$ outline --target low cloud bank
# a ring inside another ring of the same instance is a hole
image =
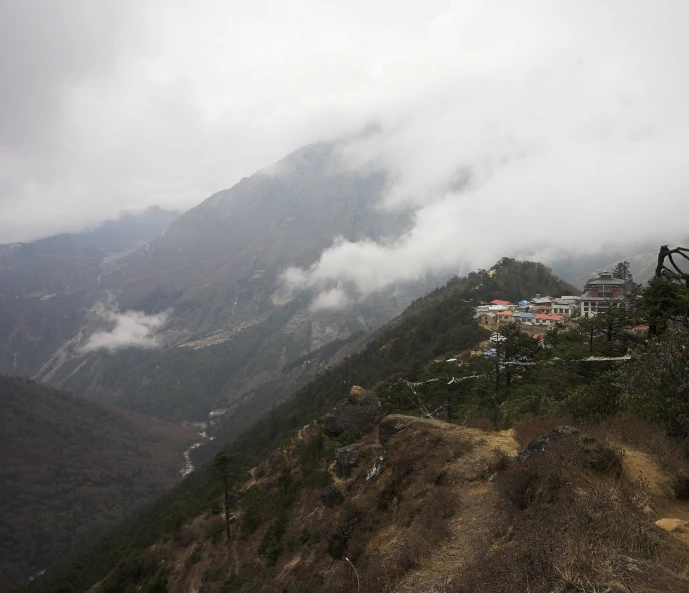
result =
[[[84,353],[102,349],[112,352],[127,348],[137,348],[152,349],[160,347],[161,343],[156,337],[156,332],[162,328],[168,319],[169,311],[148,315],[140,311],[130,310],[120,312],[114,299],[110,299],[96,305],[93,312],[108,323],[110,329],[93,333],[81,349]]]
[[[354,170],[380,169],[390,182],[380,207],[392,211],[412,208],[416,222],[409,233],[380,242],[337,239],[311,267],[287,269],[281,280],[292,291],[308,290],[317,295],[315,303],[346,303],[401,283],[421,280],[429,275],[458,274],[491,265],[503,256],[550,262],[565,252],[580,258],[635,243],[664,244],[687,233],[689,175],[684,156],[689,149],[689,81],[681,75],[679,55],[689,55],[689,40],[678,25],[689,17],[687,5],[668,3],[677,21],[646,5],[615,2],[604,8],[600,3],[494,2],[482,4],[453,2],[429,24],[426,51],[415,53],[410,68],[419,74],[415,84],[376,119],[369,133],[349,141],[341,150],[342,167]]]

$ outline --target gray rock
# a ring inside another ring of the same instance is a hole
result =
[[[405,429],[411,424],[411,420],[404,420],[392,417],[386,417],[381,422],[379,426],[379,440],[380,444],[384,445],[394,436]]]
[[[555,428],[548,433],[533,440],[517,458],[518,462],[524,462],[539,454],[543,451],[551,444],[567,436],[578,436],[581,442],[588,442],[592,440],[590,436],[573,427],[567,426],[560,426]]]
[[[383,411],[379,398],[372,392],[364,392],[360,394],[351,395],[337,406],[325,420],[325,432],[328,436],[335,437],[348,430],[358,430],[362,432],[379,422],[383,415]]]
[[[350,477],[353,468],[357,466],[359,459],[359,445],[351,445],[349,446],[340,448],[335,451],[336,468],[338,477],[342,478],[346,478]]]
[[[382,454],[377,458],[373,465],[371,469],[366,476],[366,482],[375,481],[381,475],[385,468],[386,460],[385,454],[387,453],[383,450]]]

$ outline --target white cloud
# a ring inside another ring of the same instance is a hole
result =
[[[345,163],[352,167],[382,167],[391,174],[383,208],[412,207],[416,213],[416,225],[407,235],[385,243],[336,241],[312,266],[303,270],[289,269],[282,279],[288,287],[326,291],[335,285],[345,286],[352,296],[367,295],[399,282],[417,280],[431,273],[462,273],[469,268],[488,266],[504,255],[547,260],[564,251],[587,254],[633,242],[668,242],[668,237],[686,236],[685,221],[689,213],[689,170],[683,163],[689,147],[689,81],[682,75],[684,59],[689,58],[689,39],[680,32],[689,21],[687,6],[665,1],[657,11],[642,3],[453,2],[429,23],[424,40],[411,54],[391,56],[386,72],[391,88],[408,86],[377,120],[377,131],[352,141],[341,151]]]
[[[311,268],[287,271],[286,284],[293,289],[309,288],[323,294],[318,303],[341,303],[429,273],[451,273],[489,264],[505,255],[546,258],[563,250],[589,252],[610,245],[684,235],[688,215],[689,83],[685,68],[689,55],[689,4],[680,0],[583,0],[578,2],[543,0],[443,0],[404,4],[385,0],[326,3],[308,0],[231,3],[212,0],[196,3],[155,0],[133,3],[91,3],[64,1],[60,14],[91,17],[59,19],[60,26],[34,27],[29,16],[20,36],[4,36],[21,48],[33,47],[42,59],[8,50],[4,80],[20,94],[2,113],[31,143],[0,135],[0,243],[71,229],[131,206],[158,204],[186,207],[304,144],[324,139],[351,138],[342,149],[343,166],[382,168],[389,173],[390,184],[382,208],[413,208],[416,224],[408,234],[382,243],[336,241]],[[87,34],[99,20],[88,11],[102,5],[115,28],[97,27],[104,39]],[[44,49],[70,47],[71,38],[79,41],[55,63]],[[50,125],[35,125],[33,106],[49,115]]]
[[[340,310],[345,308],[351,304],[352,300],[345,291],[340,288],[333,288],[317,295],[315,299],[311,302],[311,311],[330,310]]]
[[[169,311],[148,315],[140,311],[128,310],[120,313],[115,299],[111,298],[103,302],[98,303],[92,311],[109,325],[110,329],[103,331],[98,331],[91,334],[81,349],[83,353],[103,349],[113,352],[125,348],[137,348],[152,349],[160,347],[161,343],[156,337],[156,333],[165,323],[169,315]]]

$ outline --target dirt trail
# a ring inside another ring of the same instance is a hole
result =
[[[474,451],[454,462],[452,468],[459,480],[457,491],[461,499],[461,510],[451,521],[452,537],[435,549],[432,555],[422,560],[420,567],[406,574],[396,586],[394,591],[439,591],[446,575],[455,574],[471,561],[478,543],[492,537],[490,531],[495,522],[499,499],[492,483],[478,477],[495,449],[500,448],[510,455],[516,455],[520,449],[511,431],[491,433],[439,423],[444,430],[457,431],[458,435],[469,436],[476,445]],[[689,503],[673,499],[670,478],[649,454],[624,446],[625,452],[625,462],[627,470],[632,476],[642,478],[647,482],[650,496],[650,505],[656,513],[651,519],[671,518],[689,521]],[[672,534],[689,546],[689,527],[684,531],[677,531]]]
[[[455,461],[450,468],[457,479],[457,493],[461,500],[460,512],[451,520],[452,536],[434,550],[432,556],[424,558],[419,569],[409,572],[395,587],[395,591],[435,591],[443,581],[444,575],[456,573],[472,559],[477,543],[491,536],[490,531],[496,517],[498,497],[491,482],[479,477],[496,448],[501,449],[510,455],[517,455],[519,448],[512,431],[488,432],[437,422],[445,430],[456,432],[459,437],[469,437],[475,444],[474,450],[469,454]]]
[[[670,476],[665,473],[649,454],[625,446],[625,466],[632,476],[644,479],[647,483],[650,496],[649,506],[656,512],[652,517],[654,521],[665,518],[672,519],[678,519],[689,522],[689,502],[675,499],[672,492]],[[689,527],[672,533],[681,540],[689,547]]]

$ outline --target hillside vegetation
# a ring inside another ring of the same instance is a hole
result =
[[[289,443],[252,470],[249,479],[236,487],[232,540],[227,542],[219,503],[182,527],[176,535],[122,561],[92,592],[165,591],[341,593],[403,591],[444,592],[549,592],[556,591],[683,592],[689,590],[687,567],[689,505],[673,491],[673,473],[663,466],[675,448],[655,426],[627,420],[586,426],[587,433],[569,426],[550,430],[555,422],[519,423],[512,430],[490,431],[395,414],[355,434],[328,437],[328,420],[303,427]],[[524,444],[534,430],[544,432],[540,441]],[[640,442],[650,436],[653,444]]]
[[[29,576],[47,568],[97,538],[143,504],[152,500],[179,481],[183,463],[182,450],[192,442],[193,435],[185,429],[22,379],[0,375],[0,457],[2,464],[0,475],[0,590],[6,591],[26,583]]]
[[[492,276],[484,272],[472,274],[466,278],[452,280],[443,288],[414,303],[409,311],[378,332],[363,350],[348,357],[339,364],[330,368],[271,410],[275,394],[268,386],[246,405],[254,418],[259,418],[266,409],[270,412],[248,430],[232,424],[225,435],[230,442],[226,451],[234,456],[235,481],[241,481],[243,474],[281,443],[286,442],[294,431],[317,418],[346,396],[353,384],[372,386],[391,377],[410,377],[423,371],[428,361],[439,355],[457,354],[475,347],[488,334],[475,323],[473,306],[479,300],[498,298],[513,300],[528,297],[534,292],[568,295],[574,289],[556,278],[541,264],[502,259]],[[160,539],[177,534],[184,523],[214,505],[220,491],[218,481],[207,466],[189,476],[179,487],[167,493],[143,512],[125,523],[121,529],[75,563],[64,567],[53,575],[53,580],[35,590],[54,591],[56,582],[62,583],[65,591],[81,591],[106,574],[114,566]],[[218,448],[214,445],[209,445],[208,457]]]

